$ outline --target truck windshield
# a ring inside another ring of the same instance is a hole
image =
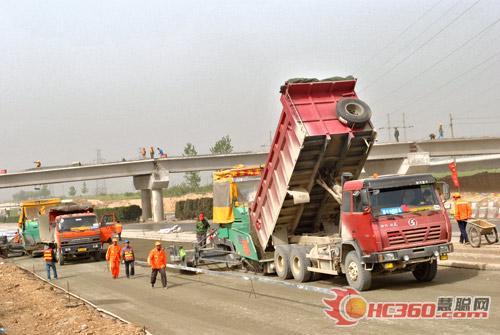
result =
[[[235,177],[235,181],[237,185],[237,201],[242,204],[247,204],[254,201],[257,191],[259,185],[260,179],[259,177],[246,177],[239,180]]]
[[[439,210],[440,208],[439,202],[433,185],[415,185],[413,186],[408,186],[383,189],[378,189],[370,191],[370,199],[373,215],[391,215],[409,212],[415,212],[429,210]]]
[[[64,218],[60,220],[59,225],[59,231],[67,231],[85,229],[97,229],[98,227],[97,216],[83,216],[81,217],[76,217]]]

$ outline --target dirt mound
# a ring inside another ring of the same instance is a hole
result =
[[[86,199],[86,201],[92,204],[96,208],[110,208],[123,207],[132,205],[136,205],[141,206],[141,200],[139,199],[108,200]],[[196,199],[203,198],[212,197],[212,193],[207,193],[199,194],[195,193],[191,193],[183,196],[175,197],[164,197],[164,211],[171,213],[175,212],[175,206],[177,202],[189,199]]]
[[[78,300],[72,297],[68,303],[67,295],[33,276],[29,273],[20,269],[13,264],[0,261],[0,328],[5,328],[7,334],[11,335],[22,334],[51,334],[55,335],[76,334],[96,335],[101,334],[129,334],[133,335],[146,334],[143,330],[136,326],[126,324],[101,314],[89,306],[83,304]]]

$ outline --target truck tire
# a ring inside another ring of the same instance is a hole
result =
[[[290,263],[291,271],[294,279],[299,282],[307,282],[311,280],[312,276],[312,272],[306,268],[311,266],[311,261],[306,256],[306,250],[303,248],[292,248],[289,262]]]
[[[359,126],[363,125],[370,120],[371,116],[371,110],[369,106],[363,101],[359,99],[351,98],[345,98],[338,101],[336,107],[336,113],[339,120],[345,124],[353,124]]]
[[[290,267],[290,261],[289,263],[290,256],[290,252],[289,248],[280,247],[276,247],[274,254],[274,260],[276,272],[279,278],[284,279],[289,279],[293,277]]]
[[[417,281],[423,282],[427,282],[432,281],[435,277],[437,273],[437,261],[435,260],[431,262],[422,263],[418,264],[415,269],[412,272]]]
[[[57,259],[60,266],[61,264],[61,266],[65,264],[64,256],[63,255],[61,250],[59,248],[57,254]]]
[[[371,271],[366,270],[361,262],[357,252],[353,250],[348,253],[345,259],[345,264],[346,278],[349,286],[359,291],[363,291],[368,290],[371,286],[372,279],[372,275]]]

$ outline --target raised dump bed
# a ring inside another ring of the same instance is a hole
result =
[[[339,185],[341,173],[350,172],[355,179],[359,176],[375,138],[376,134],[370,121],[371,112],[368,106],[358,99],[354,90],[357,80],[348,79],[336,81],[302,82],[297,83],[287,82],[281,89],[281,100],[283,108],[256,197],[250,209],[250,215],[254,233],[258,238],[261,252],[272,250],[271,245],[287,244],[292,236],[304,234],[330,235],[338,231],[339,221],[339,204],[329,192],[335,192],[335,185]]]

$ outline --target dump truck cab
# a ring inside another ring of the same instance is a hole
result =
[[[64,209],[58,209],[53,211],[55,226],[55,240],[57,244],[57,258],[60,265],[64,264],[66,260],[89,256],[94,258],[95,260],[99,260],[101,255],[101,235],[97,215],[89,211],[80,208]],[[62,212],[65,214],[60,214]]]
[[[447,259],[447,254],[453,251],[451,241],[451,224],[441,199],[450,197],[446,186],[443,194],[439,194],[436,179],[428,174],[403,176],[396,175],[348,181],[343,184],[341,214],[341,267],[351,285],[363,289],[369,288],[369,283],[355,283],[360,272],[370,271],[374,273],[412,271],[418,280],[427,281],[432,280],[436,274],[438,258]],[[352,252],[356,256],[347,261],[347,255]],[[363,267],[353,272],[356,262]],[[365,273],[365,277],[372,276]]]

